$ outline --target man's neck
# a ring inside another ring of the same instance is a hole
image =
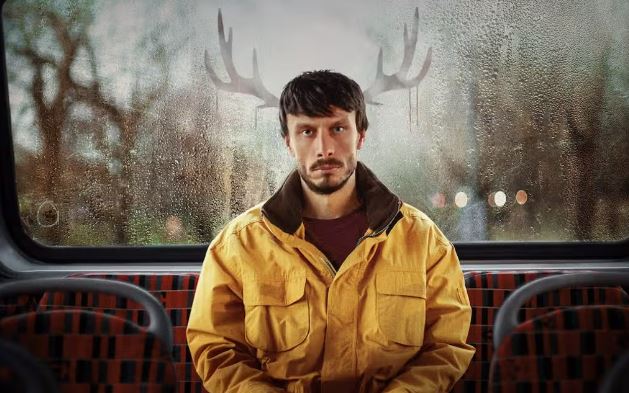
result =
[[[313,191],[301,180],[304,198],[304,205],[303,216],[318,219],[333,219],[345,216],[358,208],[361,204],[356,187],[356,178],[354,172],[343,187],[335,192],[326,195],[318,194]]]

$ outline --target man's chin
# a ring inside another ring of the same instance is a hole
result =
[[[341,180],[324,179],[320,179],[319,181],[314,181],[311,179],[304,179],[304,181],[310,190],[318,194],[323,195],[329,195],[341,189],[346,184],[349,179],[349,177]]]

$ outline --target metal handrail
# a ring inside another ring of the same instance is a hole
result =
[[[118,281],[93,278],[37,278],[21,280],[0,284],[0,298],[11,296],[42,293],[48,291],[100,292],[124,297],[140,304],[145,308],[149,316],[149,324],[146,330],[161,339],[171,353],[173,346],[173,333],[171,321],[160,302],[150,293],[144,289],[132,284]]]
[[[519,324],[518,317],[518,311],[527,300],[539,294],[558,289],[580,286],[594,286],[598,285],[609,286],[622,286],[629,287],[629,274],[625,273],[599,272],[589,272],[587,273],[575,273],[563,274],[540,278],[524,285],[516,290],[507,298],[498,311],[494,324],[493,335],[494,348],[498,348],[506,336],[512,332]]]

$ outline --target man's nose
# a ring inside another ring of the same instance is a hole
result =
[[[334,144],[333,139],[328,133],[324,131],[317,132],[317,157],[328,157],[333,156],[334,152]]]

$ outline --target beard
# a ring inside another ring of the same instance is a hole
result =
[[[341,189],[348,181],[356,168],[356,160],[349,160],[348,165],[344,165],[341,161],[334,159],[321,159],[313,164],[310,169],[311,172],[324,165],[337,165],[346,168],[338,181],[333,181],[333,175],[324,175],[322,178],[318,180],[318,184],[310,177],[308,175],[305,165],[299,165],[297,169],[299,174],[310,190],[319,195],[329,195]]]

